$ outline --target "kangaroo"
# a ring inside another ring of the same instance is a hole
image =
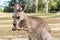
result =
[[[23,27],[24,29],[28,34],[28,39],[31,40],[52,40],[52,38],[50,28],[47,22],[41,18],[39,17],[35,17],[26,15],[23,11],[22,13],[21,7],[22,8],[19,3],[17,3],[14,5],[14,9],[13,22],[13,26],[15,26],[11,29],[14,31],[20,29],[21,31]]]

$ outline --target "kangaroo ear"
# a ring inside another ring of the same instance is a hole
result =
[[[15,3],[14,5],[14,9],[15,11],[20,9],[20,4],[19,3]]]

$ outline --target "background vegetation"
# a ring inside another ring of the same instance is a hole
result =
[[[49,6],[48,11],[51,12],[55,13],[60,11],[60,0],[49,0]],[[34,2],[36,1],[32,0],[25,0],[26,1],[28,6],[27,7],[27,8],[25,12],[31,12],[29,13],[34,12],[35,12],[35,7]],[[8,5],[4,7],[3,12],[13,12],[14,8],[13,10],[14,3],[15,5],[16,0],[10,0],[9,2],[8,0]],[[38,12],[45,12],[45,5],[46,1],[44,0],[38,0]],[[22,5],[24,0],[18,0],[16,1],[18,2]],[[2,11],[1,7],[0,10],[1,11]]]

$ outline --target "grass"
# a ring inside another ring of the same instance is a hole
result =
[[[51,15],[45,18],[60,18],[60,15],[52,14],[54,15]]]
[[[12,18],[10,17],[1,17],[0,20],[12,20]]]
[[[46,16],[53,15],[53,13],[46,14],[44,13],[37,13],[33,14],[29,14],[32,16]]]
[[[12,24],[12,22],[0,22],[0,25],[3,25],[1,24],[6,25],[7,24],[8,25]]]

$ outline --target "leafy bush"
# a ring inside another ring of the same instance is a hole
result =
[[[0,12],[3,12],[5,10],[1,9],[0,8]]]

